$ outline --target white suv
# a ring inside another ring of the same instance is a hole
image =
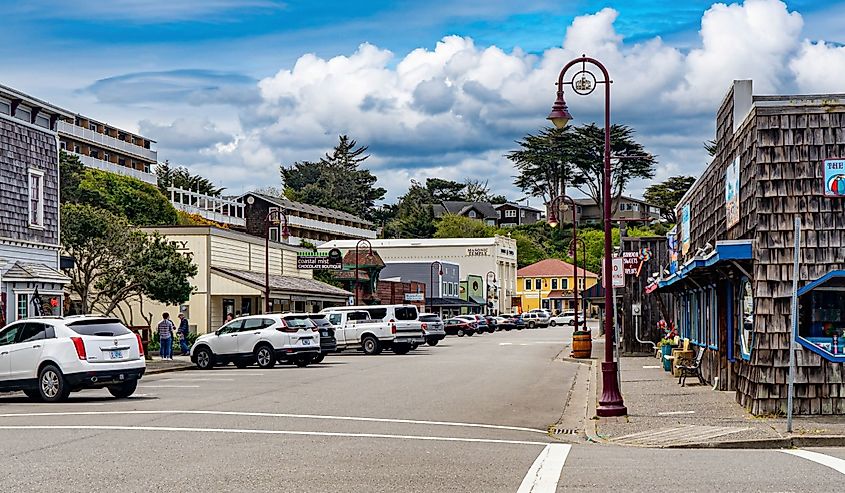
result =
[[[70,392],[91,388],[107,388],[112,395],[119,398],[129,397],[135,392],[138,380],[143,376],[146,366],[140,336],[130,331],[117,319],[99,316],[77,316],[73,317],[34,318],[13,322],[0,330],[0,390],[22,390],[28,397],[49,402],[57,402],[66,399]]]
[[[216,331],[199,337],[191,348],[191,360],[201,369],[208,369],[233,362],[240,368],[255,364],[262,368],[272,368],[277,362],[292,362],[301,367],[305,367],[320,355],[320,333],[315,323],[302,315],[286,314],[267,314],[246,316],[233,320]]]

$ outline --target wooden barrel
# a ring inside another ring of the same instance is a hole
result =
[[[572,343],[571,357],[579,359],[587,359],[591,357],[592,345],[592,339],[591,332],[586,332],[578,331],[573,334]]]

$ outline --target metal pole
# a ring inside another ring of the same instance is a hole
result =
[[[617,384],[621,393],[621,361],[619,357],[619,352],[618,348],[619,342],[619,328],[618,319],[617,296],[617,289],[613,287],[613,322],[614,332],[613,330],[614,338],[614,353],[617,364],[616,363]]]
[[[270,296],[269,265],[269,244],[270,226],[271,224],[269,212],[266,221],[265,250],[265,313],[269,313],[271,311]]]
[[[800,252],[801,222],[800,218],[796,216],[794,224],[794,234],[795,238],[794,249],[793,274],[793,284],[791,304],[791,319],[792,327],[791,336],[789,342],[789,362],[788,385],[787,420],[787,432],[792,432],[793,404],[795,369],[795,341],[798,329],[798,289]]]
[[[357,242],[355,249],[355,281],[354,288],[355,302],[355,306],[359,306],[359,298],[358,293],[359,283],[358,278],[359,280],[359,246],[360,242]]]

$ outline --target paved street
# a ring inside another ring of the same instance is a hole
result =
[[[450,337],[434,348],[421,348],[406,356],[348,353],[327,358],[324,364],[302,369],[282,365],[270,370],[224,368],[205,372],[194,370],[145,377],[135,398],[122,401],[112,400],[105,391],[81,392],[62,405],[34,404],[17,395],[0,398],[0,433],[4,454],[0,462],[9,473],[1,477],[0,488],[5,491],[37,491],[49,486],[64,491],[110,491],[117,480],[124,491],[472,491],[482,492],[550,491],[543,486],[559,479],[558,489],[649,491],[682,483],[690,491],[840,491],[845,474],[811,460],[774,450],[663,450],[590,444],[573,435],[568,442],[550,439],[545,429],[560,419],[578,364],[556,360],[569,329],[553,328],[460,338]],[[845,465],[845,453],[837,449],[819,450],[833,467]]]

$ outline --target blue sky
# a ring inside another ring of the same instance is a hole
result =
[[[540,127],[553,94],[543,93],[566,58],[586,51],[606,59],[616,81],[615,120],[632,125],[650,150],[660,156],[659,178],[679,173],[698,174],[706,158],[699,144],[712,136],[715,106],[732,78],[752,77],[761,92],[823,91],[812,71],[821,69],[845,76],[845,30],[843,2],[755,0],[720,6],[707,1],[683,0],[668,3],[640,0],[618,2],[526,0],[335,1],[213,0],[77,0],[71,8],[62,0],[32,0],[4,6],[4,28],[0,33],[0,59],[4,59],[3,83],[74,110],[144,133],[159,142],[159,159],[189,166],[236,192],[278,182],[277,165],[319,156],[343,132],[371,146],[373,168],[394,197],[402,193],[410,180],[440,175],[455,179],[489,177],[492,187],[516,199],[522,196],[510,186],[512,171],[502,157],[517,138]],[[601,114],[598,100],[575,103],[585,121]],[[723,39],[739,48],[725,50]]]

